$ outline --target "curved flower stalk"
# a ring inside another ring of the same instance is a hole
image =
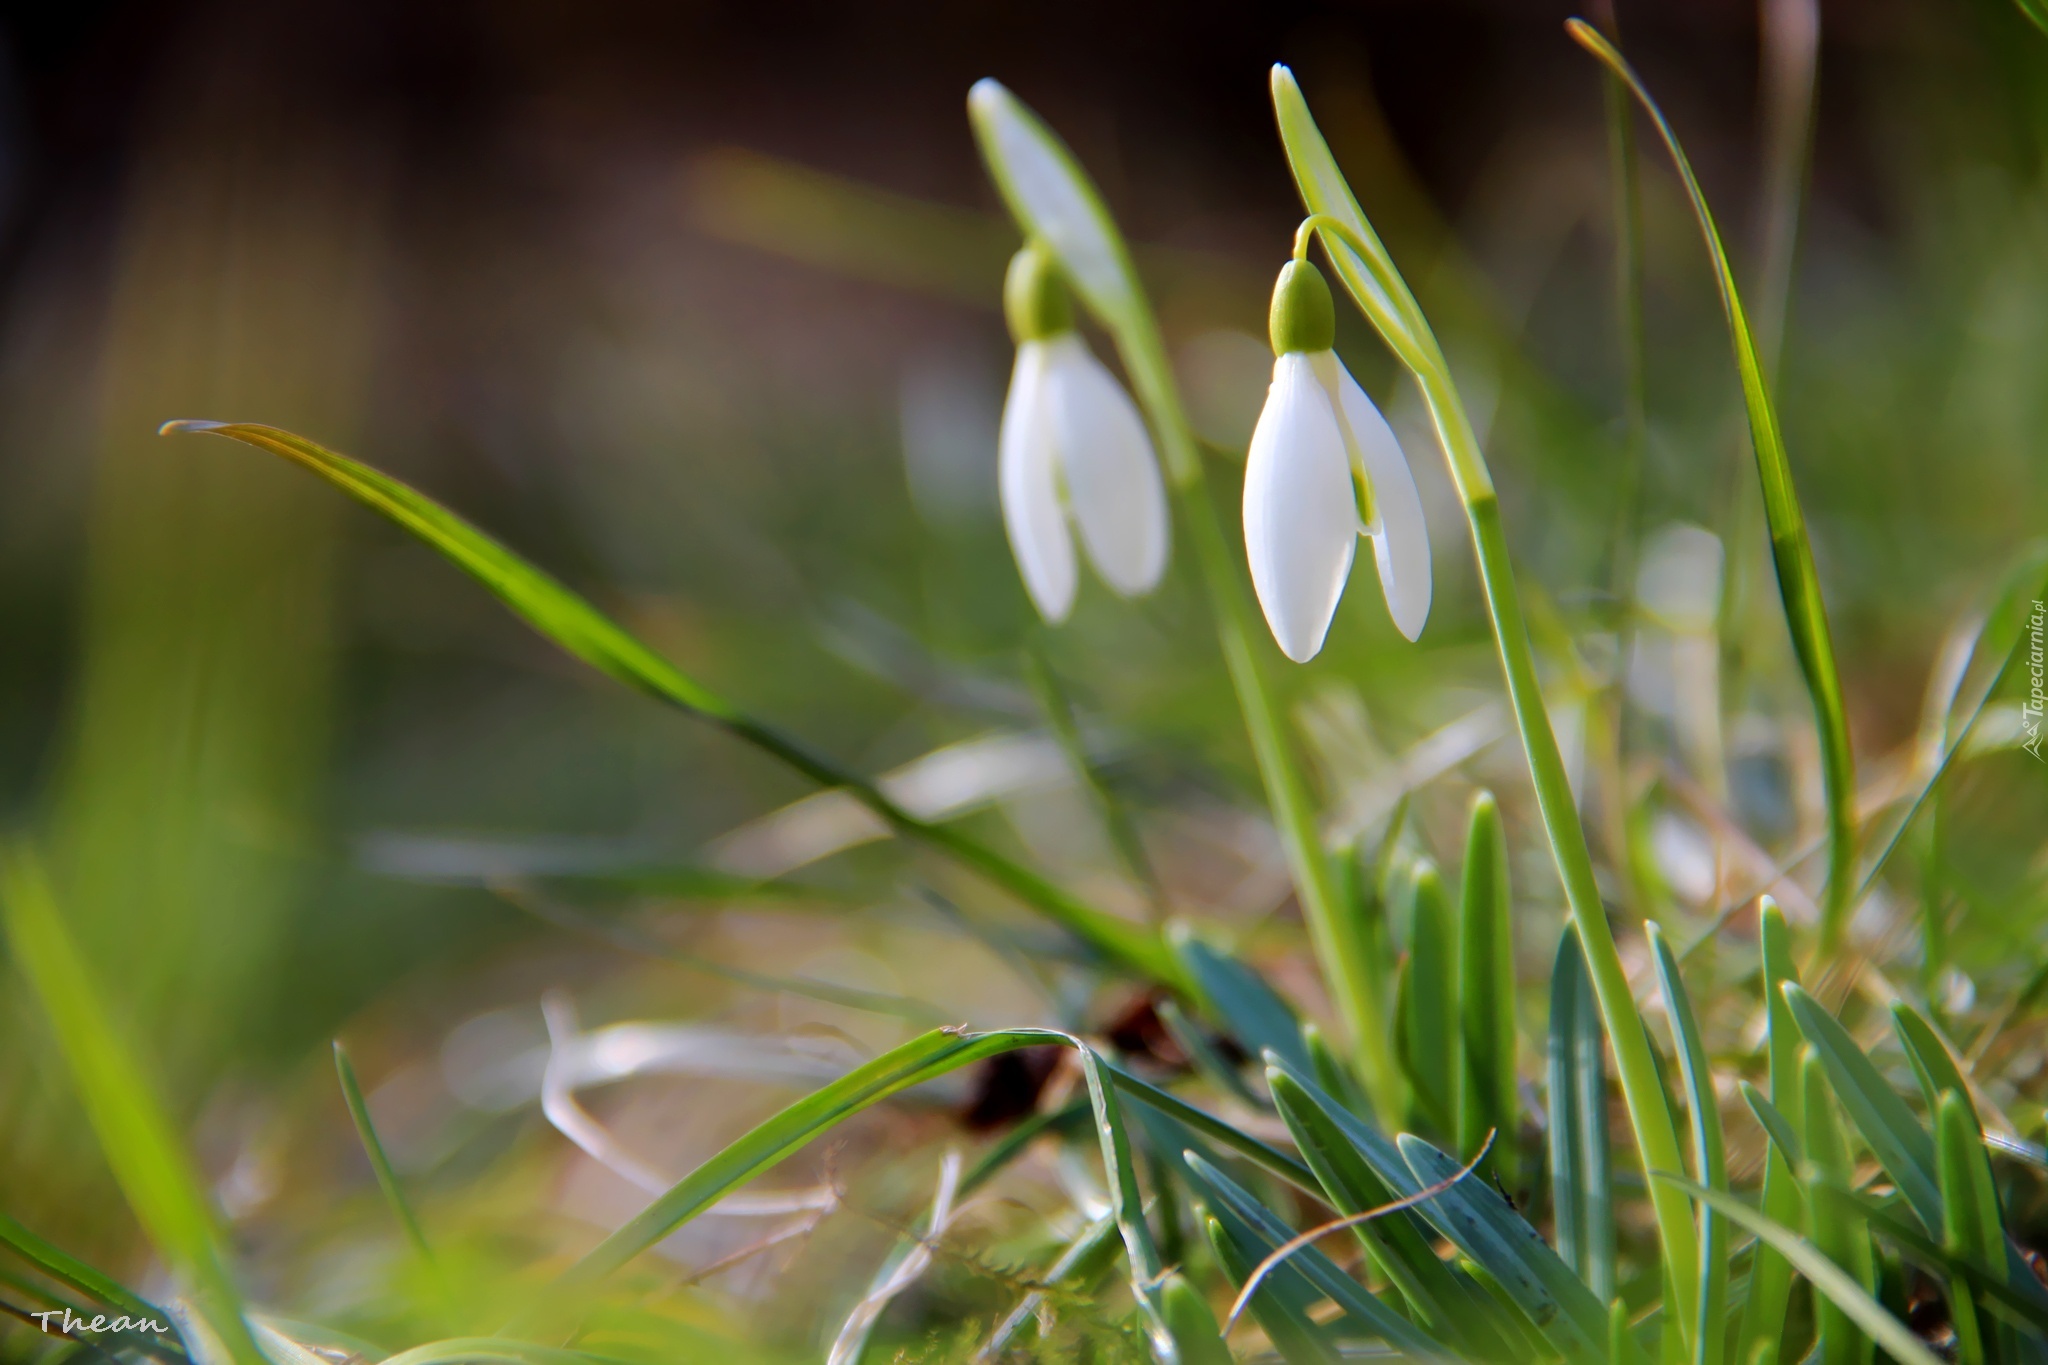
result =
[[[999,485],[1006,530],[1028,592],[1044,620],[1057,625],[1070,613],[1078,582],[1070,519],[1098,573],[1113,590],[1126,597],[1141,596],[1157,586],[1168,559],[1169,525],[1165,492],[1150,438],[1134,402],[1077,333],[1052,254],[1030,241],[1012,258],[1005,290],[1006,311],[1017,354],[999,437]]]
[[[1272,384],[1249,448],[1242,507],[1249,566],[1261,606],[1281,651],[1299,664],[1319,653],[1351,569],[1358,537],[1370,539],[1389,612],[1400,633],[1413,642],[1425,625],[1431,598],[1430,551],[1422,508],[1406,458],[1385,419],[1334,354],[1334,309],[1327,283],[1306,256],[1307,234],[1297,240],[1297,256],[1282,269],[1273,298],[1270,329],[1276,359]]]
[[[1390,349],[1415,375],[1433,419],[1457,494],[1466,509],[1482,588],[1539,808],[1616,1062],[1633,1134],[1646,1173],[1683,1170],[1677,1135],[1642,1018],[1605,914],[1589,849],[1559,747],[1549,721],[1489,470],[1447,362],[1422,311],[1358,205],[1287,67],[1272,70],[1272,93],[1285,152],[1309,216],[1301,231],[1320,233],[1334,270]],[[1699,1259],[1693,1211],[1683,1192],[1662,1181],[1651,1182],[1651,1197],[1671,1293],[1670,1311],[1688,1339],[1696,1334]]]

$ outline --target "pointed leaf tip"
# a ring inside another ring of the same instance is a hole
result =
[[[172,419],[161,424],[156,433],[161,436],[165,435],[212,432],[226,427],[229,423],[200,419]]]
[[[982,110],[1008,93],[1005,87],[993,77],[984,77],[979,79],[971,86],[968,97],[970,111]]]

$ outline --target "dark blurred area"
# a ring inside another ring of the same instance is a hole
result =
[[[993,433],[1010,357],[996,304],[1012,233],[978,164],[962,108],[971,81],[994,74],[1047,116],[1098,178],[1141,255],[1220,468],[1257,411],[1266,292],[1300,213],[1271,127],[1267,67],[1293,64],[1370,212],[1463,362],[1516,348],[1488,439],[1518,557],[1567,614],[1584,609],[1606,564],[1620,400],[1600,83],[1553,3],[1140,4],[317,3],[9,5],[0,34],[0,812],[47,844],[73,916],[183,1106],[237,1132],[241,1086],[291,1071],[348,1020],[390,1039],[598,972],[602,958],[458,876],[390,876],[392,837],[461,833],[569,862],[624,850],[683,857],[803,790],[764,761],[565,662],[422,548],[307,478],[224,442],[154,435],[172,417],[258,420],[292,428],[411,480],[615,611],[700,677],[864,769],[883,771],[996,723],[1031,723],[1014,660],[1032,624],[994,514]],[[1867,0],[1824,7],[1812,178],[1785,317],[1784,407],[1863,746],[1878,753],[1911,738],[1930,651],[1958,609],[2044,521],[2042,341],[2048,340],[2043,43],[2005,4]],[[1750,467],[1712,285],[1662,160],[1649,160],[1651,452],[1643,524],[1694,520],[1732,536]],[[1241,800],[1250,766],[1192,595],[1176,583],[1144,621],[1084,611],[1057,645],[1094,706],[1176,756],[1135,773],[1139,790]],[[1762,268],[1768,135],[1755,5],[1620,4],[1622,38],[1685,137],[1745,271]],[[1429,673],[1495,687],[1462,534],[1437,517],[1444,609],[1427,658],[1386,655],[1384,627],[1358,624],[1314,676],[1359,675],[1384,733],[1411,737],[1445,718]],[[38,1202],[104,1188],[89,1159],[53,1157],[79,1129],[23,1004],[0,1017],[0,1165],[51,1172]],[[1389,390],[1393,366],[1350,320],[1343,341],[1368,387]],[[1729,710],[1803,706],[1778,664]],[[801,956],[802,927],[762,938],[767,957]]]

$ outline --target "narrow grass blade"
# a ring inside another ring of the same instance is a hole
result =
[[[870,1279],[868,1290],[847,1317],[827,1354],[826,1365],[860,1365],[875,1325],[890,1304],[917,1282],[932,1261],[934,1243],[945,1233],[958,1207],[961,1160],[957,1149],[944,1155],[933,1203],[921,1231],[904,1234]]]
[[[1329,1095],[1278,1066],[1268,1068],[1269,1084],[1281,1114],[1305,1159],[1315,1172],[1332,1207],[1347,1215],[1359,1214],[1415,1192],[1398,1152]],[[1492,1312],[1437,1255],[1417,1214],[1404,1210],[1354,1226],[1353,1232],[1377,1265],[1402,1294],[1416,1320],[1448,1341],[1460,1342],[1481,1358],[1499,1357],[1503,1340],[1490,1320]],[[1404,1179],[1398,1192],[1376,1169],[1377,1162],[1365,1152],[1368,1145]]]
[[[1843,1208],[1866,1221],[1875,1235],[1893,1244],[1929,1272],[1946,1279],[1964,1278],[1981,1298],[1979,1302],[2009,1322],[2028,1329],[2038,1337],[2048,1337],[2048,1304],[2016,1288],[1994,1271],[1984,1269],[1974,1260],[1953,1255],[1937,1242],[1885,1210],[1871,1205],[1846,1189],[1822,1181],[1809,1186],[1815,1201]]]
[[[1789,931],[1782,913],[1771,896],[1759,900],[1759,934],[1766,1015],[1766,1047],[1770,1092],[1768,1101],[1745,1085],[1744,1093],[1773,1139],[1773,1150],[1767,1154],[1762,1197],[1763,1215],[1791,1227],[1805,1218],[1805,1203],[1798,1174],[1805,1160],[1799,1145],[1799,1033],[1779,986],[1797,978]],[[1736,1365],[1757,1365],[1758,1352],[1770,1347],[1760,1365],[1791,1365],[1785,1341],[1785,1326],[1792,1285],[1792,1265],[1774,1246],[1761,1241],[1756,1244],[1734,1355]],[[1785,1130],[1774,1129],[1757,1102],[1763,1101]]]
[[[1262,1283],[1278,1281],[1298,1284],[1309,1293],[1309,1303],[1326,1296],[1369,1333],[1406,1355],[1427,1358],[1449,1358],[1454,1352],[1406,1319],[1354,1281],[1328,1256],[1313,1246],[1301,1249],[1268,1274]],[[1214,1214],[1233,1216],[1250,1235],[1236,1238],[1240,1248],[1255,1254],[1245,1273],[1232,1275],[1241,1287],[1263,1261],[1295,1236],[1294,1228],[1198,1153],[1188,1151],[1184,1157],[1202,1196]]]
[[[1891,1008],[1893,1028],[1912,1066],[1930,1113],[1937,1111],[1943,1093],[1954,1093],[1962,1102],[1981,1139],[1982,1123],[1970,1098],[1970,1090],[1948,1047],[1931,1022],[1905,1002],[1895,1002]]]
[[[116,1029],[99,987],[65,924],[44,870],[31,851],[18,847],[0,851],[0,908],[15,961],[42,1007],[103,1152],[132,1210],[157,1249],[200,1298],[206,1322],[237,1365],[261,1365],[262,1357],[251,1336],[223,1251],[219,1230],[199,1178],[147,1076]]]
[[[1192,544],[1225,661],[1318,958],[1365,1084],[1383,1113],[1400,1113],[1405,1098],[1390,1040],[1380,974],[1374,972],[1365,940],[1348,920],[1302,771],[1252,643],[1258,631],[1245,580],[1218,517],[1155,315],[1132,268],[1130,253],[1095,185],[1056,133],[1000,83],[984,78],[969,92],[969,116],[988,170],[1022,231],[1049,246],[1084,303],[1109,330],[1157,441],[1178,507],[1180,527]]]
[[[373,1123],[350,1058],[343,1044],[338,1038],[332,1042],[337,1074],[347,1108],[367,1157],[371,1164],[381,1191],[416,1254],[428,1265],[435,1265],[435,1259],[414,1212],[401,1187]]]
[[[1289,1005],[1250,967],[1199,939],[1185,923],[1171,926],[1168,937],[1188,979],[1193,982],[1200,997],[1216,1021],[1253,1057],[1273,1050],[1300,1069],[1311,1069],[1311,1060],[1302,1039],[1300,1022]]]
[[[387,1357],[380,1365],[464,1365],[467,1361],[479,1365],[616,1365],[603,1357],[584,1352],[502,1337],[458,1337],[424,1344]]]
[[[1335,1345],[1307,1315],[1314,1298],[1297,1276],[1274,1276],[1260,1288],[1250,1304],[1253,1315],[1287,1365],[1336,1365],[1339,1356]],[[1204,1221],[1206,1234],[1218,1263],[1233,1284],[1243,1284],[1264,1252],[1248,1228],[1226,1210],[1219,1209]]]
[[[1225,1056],[1197,1022],[1189,1019],[1174,1000],[1164,1000],[1157,1007],[1158,1017],[1168,1034],[1187,1056],[1194,1071],[1224,1093],[1231,1095],[1254,1110],[1266,1106],[1267,1102],[1247,1083],[1236,1064]]]
[[[1483,790],[1472,802],[1460,896],[1458,964],[1458,1004],[1465,1064],[1457,1099],[1456,1135],[1459,1153],[1468,1159],[1480,1150],[1490,1132],[1499,1134],[1486,1162],[1510,1188],[1517,1184],[1515,1136],[1517,1131],[1515,989],[1506,842],[1495,798]]]
[[[1802,1056],[1802,1091],[1803,1145],[1809,1161],[1803,1174],[1808,1184],[1824,1181],[1847,1187],[1853,1174],[1848,1148],[1837,1120],[1822,1061],[1810,1047]],[[1869,1236],[1862,1220],[1844,1208],[1814,1205],[1808,1215],[1813,1244],[1867,1294],[1875,1290],[1877,1282]],[[1872,1334],[1849,1306],[1830,1294],[1829,1301],[1818,1305],[1819,1355],[1821,1365],[1869,1365]],[[1825,1284],[1800,1265],[1817,1289],[1825,1289]]]
[[[982,1059],[1022,1047],[1053,1043],[1072,1046],[1068,1035],[1042,1030],[1018,1030],[989,1034],[971,1034],[950,1030],[935,1030],[908,1041],[785,1108],[718,1153],[579,1260],[562,1278],[572,1284],[592,1282],[612,1272],[683,1225],[717,1200],[847,1118],[909,1087]]]
[[[1745,1102],[1764,1129],[1776,1155],[1790,1164],[1795,1170],[1804,1165],[1806,1159],[1800,1139],[1790,1120],[1767,1098],[1750,1083],[1745,1081],[1740,1083],[1740,1090]]]
[[[1901,1365],[1942,1365],[1941,1360],[1904,1324],[1887,1312],[1869,1293],[1813,1243],[1773,1220],[1767,1219],[1728,1194],[1710,1190],[1669,1173],[1659,1172],[1652,1177],[1680,1189],[1778,1250],[1834,1305]]]
[[[1054,737],[1095,805],[1106,835],[1128,874],[1146,893],[1156,918],[1165,916],[1168,906],[1166,894],[1127,807],[1110,786],[1081,734],[1072,701],[1042,647],[1035,639],[1025,651],[1025,672]]]
[[[1457,999],[1456,925],[1440,878],[1434,866],[1424,863],[1414,875],[1409,951],[1400,984],[1399,1007],[1401,1054],[1420,1114],[1435,1133],[1455,1135],[1457,1091],[1464,1060]]]
[[[2003,1266],[2007,1249],[1998,1199],[1977,1116],[1957,1089],[1943,1089],[1935,1106],[1937,1163],[1943,1208],[1943,1247],[1950,1255],[1977,1263],[1983,1270]],[[1968,1282],[1957,1277],[1950,1280],[1950,1300],[1960,1356],[1969,1365],[1979,1365],[1985,1358],[1984,1328],[1992,1324],[1980,1324]]]
[[[1539,1233],[1497,1193],[1478,1181],[1467,1180],[1453,1185],[1417,1205],[1438,1231],[1484,1272],[1567,1360],[1605,1360],[1608,1341],[1607,1308],[1542,1239]],[[1416,1137],[1404,1134],[1397,1139],[1398,1148],[1418,1185],[1442,1183],[1461,1168],[1455,1160]]]
[[[258,424],[178,421],[164,424],[164,433],[214,433],[268,451],[315,473],[420,538],[498,597],[512,612],[565,651],[629,687],[705,719],[772,756],[823,787],[844,789],[901,835],[944,851],[1073,933],[1108,958],[1164,984],[1180,987],[1173,961],[1156,934],[1087,905],[1039,875],[948,826],[916,818],[892,802],[872,784],[747,715],[707,689],[567,587],[409,485],[285,430]]]
[[[1829,871],[1822,924],[1823,949],[1832,952],[1840,943],[1850,905],[1856,851],[1854,762],[1839,674],[1817,572],[1762,359],[1739,294],[1734,273],[1709,206],[1673,129],[1630,65],[1602,34],[1579,19],[1567,21],[1568,32],[1630,89],[1655,126],[1684,185],[1712,264],[1739,370],[1785,617],[1814,709],[1822,753],[1830,831]]]
[[[1142,1104],[1180,1122],[1191,1131],[1221,1145],[1311,1195],[1320,1193],[1316,1178],[1306,1165],[1241,1129],[1203,1111],[1160,1088],[1105,1063],[1104,1067],[1118,1090]]]
[[[1933,1139],[1840,1024],[1798,985],[1788,983],[1780,988],[1802,1035],[1818,1056],[1834,1092],[1883,1167],[1922,1222],[1931,1232],[1942,1227]],[[1810,1150],[1812,1118],[1805,1115]]]
[[[1640,171],[1632,106],[1627,88],[1611,73],[1603,84],[1615,249],[1614,280],[1624,377],[1622,466],[1617,481],[1615,526],[1607,581],[1615,603],[1623,609],[1632,600],[1643,475],[1648,449],[1647,388],[1647,349],[1644,298],[1644,229]],[[1616,805],[1613,838],[1618,853],[1627,845],[1626,811]],[[1648,905],[1636,876],[1624,867],[1631,888],[1630,903],[1638,908]],[[1602,24],[1612,36],[1617,28],[1611,3],[1604,10]],[[1614,694],[1617,721],[1625,699],[1618,689]]]
[[[1302,1042],[1311,1062],[1310,1072],[1320,1085],[1355,1114],[1364,1115],[1369,1113],[1369,1108],[1354,1076],[1333,1051],[1323,1031],[1313,1021],[1304,1021],[1301,1032]]]
[[[6,1214],[0,1212],[0,1243],[43,1274],[97,1303],[106,1305],[132,1317],[147,1317],[159,1322],[168,1321],[165,1312],[98,1270],[50,1243]]]
[[[1615,1242],[1612,1177],[1607,1126],[1605,1054],[1600,1020],[1577,934],[1567,927],[1560,940],[1552,972],[1551,1013],[1547,1063],[1552,1191],[1558,1249],[1601,1300],[1612,1300],[1615,1290]]]
[[[2048,595],[2048,584],[2043,583],[2043,561],[2048,558],[2048,542],[2034,541],[2026,545],[2002,578],[1971,651],[1963,682],[1981,669],[1988,675],[1968,706],[1959,701],[1964,691],[1960,681],[1956,691],[1958,700],[1945,715],[1942,728],[1951,738],[1931,771],[1880,850],[1864,869],[1856,899],[1860,899],[1875,883],[1916,822],[1921,810],[1937,797],[1944,778],[1975,732],[1976,727],[2005,678],[2016,669],[2028,638],[2027,626],[2034,601]]]
[[[1096,1121],[1110,1203],[1123,1243],[1132,1291],[1144,1318],[1155,1358],[1162,1365],[1174,1365],[1176,1354],[1159,1294],[1164,1268],[1144,1216],[1142,1195],[1137,1181],[1130,1139],[1106,1067],[1091,1048],[1078,1046],[1085,1081]]]
[[[1648,927],[1654,963],[1675,1037],[1681,1078],[1686,1093],[1695,1171],[1701,1182],[1711,1189],[1729,1189],[1724,1134],[1712,1076],[1694,1012],[1675,957],[1660,927],[1653,922]],[[1710,1210],[1700,1219],[1700,1318],[1692,1337],[1694,1365],[1720,1365],[1724,1350],[1729,1267],[1727,1233]]]
[[[785,1108],[712,1157],[576,1263],[557,1281],[560,1289],[571,1292],[587,1287],[660,1241],[730,1192],[851,1116],[906,1089],[984,1059],[1020,1048],[1055,1044],[1079,1050],[1104,1157],[1105,1173],[1134,1288],[1147,1318],[1148,1334],[1162,1360],[1172,1359],[1158,1298],[1161,1262],[1142,1214],[1128,1136],[1114,1092],[1130,1090],[1177,1118],[1189,1113],[1255,1153],[1265,1146],[1178,1102],[1162,1103],[1163,1093],[1114,1070],[1071,1035],[1037,1028],[986,1033],[935,1030],[907,1042]],[[1306,1170],[1294,1164],[1304,1184],[1313,1180]],[[548,1311],[545,1304],[530,1319]]]

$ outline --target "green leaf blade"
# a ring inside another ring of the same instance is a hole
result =
[[[1487,1162],[1510,1187],[1517,1183],[1515,1142],[1517,1136],[1515,991],[1510,893],[1505,836],[1494,795],[1481,790],[1471,805],[1459,908],[1458,1005],[1465,1064],[1458,1094],[1456,1135],[1460,1154],[1469,1159],[1483,1147],[1490,1131],[1497,1135]]]
[[[1615,1291],[1615,1236],[1610,1140],[1607,1128],[1605,1055],[1601,1023],[1578,934],[1568,926],[1561,936],[1553,967],[1550,1008],[1551,1018],[1546,1061],[1552,1189],[1559,1252],[1603,1301],[1612,1299]]]
[[[1785,1255],[1825,1298],[1902,1365],[1941,1365],[1940,1359],[1905,1325],[1892,1316],[1868,1292],[1812,1242],[1754,1211],[1727,1193],[1710,1190],[1667,1172],[1658,1172],[1654,1178],[1682,1190]]]
[[[38,860],[24,848],[0,851],[0,908],[15,961],[43,1007],[97,1139],[131,1208],[156,1247],[200,1297],[206,1322],[238,1365],[262,1365],[223,1251],[220,1231],[199,1177],[149,1079],[114,1026],[102,993],[62,918],[54,893]]]
[[[1935,1172],[1933,1139],[1844,1028],[1797,984],[1788,983],[1779,988],[1800,1031],[1817,1056],[1834,1093],[1904,1197],[1931,1232],[1941,1228],[1941,1208]],[[1806,1115],[1807,1145],[1811,1156],[1813,1116]]]
[[[1729,1187],[1724,1134],[1713,1079],[1697,1021],[1675,957],[1660,927],[1652,921],[1647,927],[1657,974],[1677,1044],[1681,1078],[1686,1094],[1695,1169],[1702,1184],[1725,1192]],[[1729,1270],[1726,1232],[1711,1209],[1700,1220],[1700,1319],[1692,1335],[1694,1365],[1720,1365],[1725,1347],[1725,1322]]]
[[[822,786],[845,790],[900,834],[945,852],[1054,921],[1107,957],[1177,990],[1185,985],[1163,941],[1152,931],[1087,905],[1039,875],[949,827],[916,818],[888,799],[873,785],[742,712],[707,689],[560,582],[418,490],[375,469],[283,429],[256,424],[180,420],[163,424],[164,434],[196,433],[222,436],[275,454],[316,474],[414,534],[484,586],[520,619],[566,652],[629,687],[712,722]]]
[[[1684,186],[1712,266],[1740,376],[1783,609],[1815,714],[1820,738],[1830,831],[1829,874],[1823,911],[1822,940],[1825,950],[1836,949],[1845,929],[1853,885],[1856,837],[1854,760],[1837,660],[1806,526],[1759,349],[1742,302],[1730,261],[1709,205],[1674,130],[1631,66],[1606,37],[1580,19],[1567,20],[1568,32],[1629,88],[1656,128]]]

